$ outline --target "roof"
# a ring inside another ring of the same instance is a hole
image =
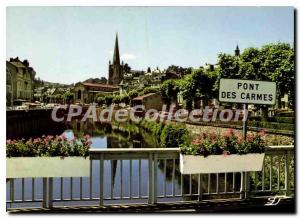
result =
[[[148,93],[148,94],[141,96],[139,96],[135,98],[132,99],[134,100],[142,100],[147,97],[157,94],[158,93]]]
[[[119,87],[115,86],[106,84],[94,83],[82,83],[84,86],[95,87],[110,88],[116,88],[116,89]]]
[[[26,68],[25,64],[24,66],[22,62],[8,62],[15,66],[19,68]]]

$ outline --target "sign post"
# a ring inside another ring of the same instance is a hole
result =
[[[243,124],[243,136],[245,140],[247,136],[247,117],[245,120],[245,115],[248,109],[248,104],[255,104],[274,105],[276,102],[276,82],[260,81],[249,80],[231,79],[220,79],[219,92],[219,101],[222,102],[235,103],[239,103],[243,104],[244,113]]]
[[[243,137],[245,141],[247,137],[247,122],[248,116],[244,119],[248,109],[248,104],[257,104],[274,105],[276,101],[276,82],[256,81],[249,80],[227,79],[220,79],[219,96],[219,101],[222,102],[239,103],[243,104],[243,110],[244,108],[243,115],[244,115],[243,120]],[[249,173],[245,172],[241,172],[241,198],[247,197],[248,183],[248,179]]]
[[[247,122],[248,118],[244,119],[243,120],[243,137],[245,141],[247,137]],[[244,117],[247,112],[248,108],[248,104],[244,104],[243,106],[244,112],[243,110]]]

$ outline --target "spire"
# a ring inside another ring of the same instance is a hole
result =
[[[119,53],[118,38],[118,34],[116,34],[115,46],[114,49],[113,60],[113,64],[117,64],[120,65],[120,57]]]
[[[239,57],[240,55],[240,50],[237,44],[235,51],[235,56]]]

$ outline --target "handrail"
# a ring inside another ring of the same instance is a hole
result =
[[[90,155],[92,155],[100,153],[107,154],[107,153],[111,154],[122,153],[162,153],[169,152],[178,153],[180,152],[180,148],[90,148],[89,151]],[[277,146],[266,146],[265,149],[266,152],[271,151],[290,151],[294,150],[294,146],[292,145],[279,145]]]
[[[146,158],[151,154],[156,154],[160,157],[163,158],[170,157],[174,158],[178,157],[179,158],[178,154],[180,153],[180,148],[90,148],[89,151],[90,159],[100,159],[102,154],[103,155],[108,159],[112,159],[119,158],[123,157],[123,159],[127,158],[131,159],[138,158]],[[294,147],[294,146],[287,145],[289,146],[280,145],[282,146],[267,146],[265,149],[265,153],[268,154],[285,154],[286,152],[293,153],[290,151],[293,151]]]
[[[134,152],[141,153],[148,152],[155,153],[172,152],[180,152],[180,148],[90,148],[89,151],[90,154],[97,153],[117,153],[121,152],[132,153],[136,153]]]
[[[163,152],[167,151],[178,152],[180,151],[180,148],[91,148],[89,149],[90,153],[100,152],[103,153],[110,153],[127,152]],[[294,145],[277,145],[273,146],[265,146],[266,150],[292,150],[294,149]]]

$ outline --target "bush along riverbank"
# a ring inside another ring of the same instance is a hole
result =
[[[162,122],[156,121],[158,122],[147,120],[148,119],[143,119],[139,122],[132,122],[132,124],[138,126],[138,127],[143,129],[151,134],[155,137],[162,147],[179,147],[180,144],[184,143],[184,140],[191,134],[189,130],[186,129],[185,125],[180,123],[176,124],[172,123]]]
[[[59,156],[63,157],[72,156],[81,156],[85,157],[89,155],[89,150],[91,143],[89,134],[79,138],[75,138],[69,141],[64,134],[62,135],[50,136],[41,136],[43,137],[33,139],[31,138],[27,140],[23,139],[15,140],[6,140],[6,157],[31,157],[44,156],[48,157]]]

